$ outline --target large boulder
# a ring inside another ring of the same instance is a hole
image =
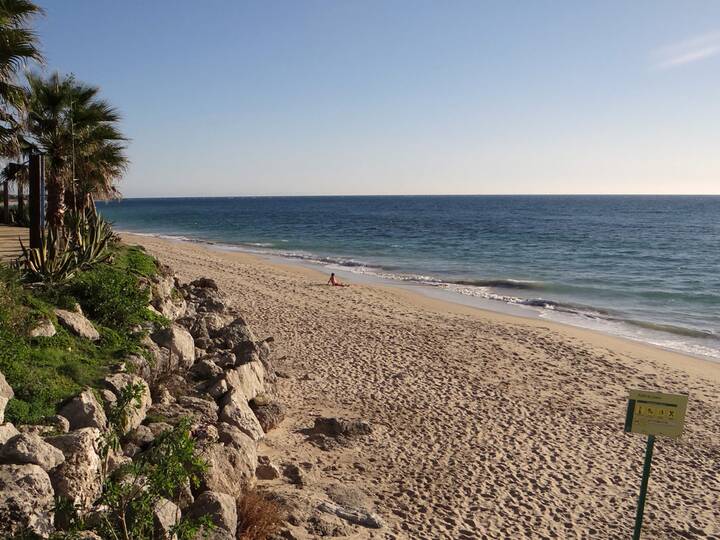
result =
[[[246,323],[243,318],[237,318],[229,324],[210,334],[216,348],[230,350],[232,350],[240,363],[246,362],[251,360],[254,353],[258,353],[257,339]]]
[[[255,475],[255,470],[257,466],[257,456],[254,442],[246,436],[244,444],[227,445],[221,444],[209,444],[200,450],[199,455],[208,465],[207,469],[201,474],[200,491],[209,490],[238,494],[242,492],[244,488],[254,483]]]
[[[187,305],[184,299],[180,297],[171,297],[167,298],[155,299],[150,304],[163,316],[171,320],[175,320],[184,315],[187,309]]]
[[[169,350],[170,352],[170,365],[168,368],[178,367],[184,370],[189,369],[195,361],[195,344],[192,335],[184,328],[178,325],[173,324],[172,326],[159,330],[152,335],[152,339],[156,344]]]
[[[64,417],[69,421],[70,427],[73,430],[85,427],[93,427],[103,430],[107,425],[107,418],[103,406],[96,397],[92,389],[88,388],[70,400],[60,408],[59,414]]]
[[[141,378],[132,374],[122,373],[117,373],[104,378],[105,385],[114,393],[117,398],[120,398],[121,394],[125,388],[131,385],[138,385],[142,388],[139,402],[135,400],[129,410],[126,428],[126,432],[136,428],[142,423],[152,403],[151,394],[148,384]]]
[[[39,466],[47,472],[64,462],[65,458],[62,452],[55,447],[47,443],[39,436],[32,434],[21,433],[13,437],[4,444],[0,450],[0,462],[8,464],[34,464]]]
[[[13,424],[8,422],[0,425],[0,445],[4,444],[13,437],[21,433],[17,429]]]
[[[49,476],[40,466],[33,464],[21,465],[0,465],[0,529],[4,538],[11,538],[17,535],[25,534],[29,531],[42,538],[47,538],[53,531],[54,492]]]
[[[256,398],[248,403],[256,416],[264,432],[266,433],[275,428],[282,422],[285,417],[285,407],[279,402]]]
[[[93,341],[97,341],[100,337],[100,335],[91,322],[81,313],[74,311],[69,311],[56,308],[55,313],[61,325],[77,336]]]
[[[4,422],[4,414],[5,408],[10,399],[14,398],[14,394],[13,390],[7,382],[3,374],[0,371],[0,423]]]
[[[245,394],[240,390],[236,389],[232,389],[222,398],[222,407],[218,416],[220,420],[236,427],[256,442],[265,436],[261,426],[252,410],[249,406]]]
[[[234,537],[237,527],[237,512],[236,501],[232,496],[222,493],[211,491],[206,491],[197,497],[195,501],[190,508],[188,513],[191,518],[199,518],[203,516],[208,516],[217,529],[228,532]]]
[[[264,377],[265,371],[261,362],[257,360],[251,362],[242,364],[235,368],[227,371],[225,377],[230,388],[240,390],[246,397],[249,400],[264,392]]]
[[[101,459],[98,453],[98,446],[100,434],[99,430],[95,428],[83,428],[65,434],[47,438],[46,441],[57,448],[63,453],[66,461],[51,471],[50,476],[56,495],[69,499],[81,512],[90,509],[101,493],[102,486],[101,469]]]
[[[214,401],[190,396],[181,396],[176,401],[164,404],[157,404],[153,405],[149,412],[153,415],[158,415],[163,417],[171,423],[175,423],[183,417],[188,417],[195,423],[213,423],[217,421],[218,417],[218,406]]]

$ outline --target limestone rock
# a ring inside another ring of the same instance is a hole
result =
[[[340,436],[347,437],[351,437],[370,434],[372,431],[372,427],[368,422],[361,420],[349,420],[333,417],[320,417],[315,419],[314,426],[314,432],[335,437]]]
[[[227,371],[225,376],[230,388],[241,390],[248,400],[252,399],[264,392],[264,377],[265,371],[261,362],[258,360],[240,365],[233,369]]]
[[[266,456],[258,456],[258,464],[255,473],[257,478],[261,480],[271,480],[278,479],[281,475],[279,467]]]
[[[191,375],[197,380],[204,380],[216,378],[223,373],[223,369],[215,364],[211,359],[202,359],[194,364],[190,370]]]
[[[222,401],[223,405],[219,415],[219,419],[230,424],[235,426],[256,441],[260,440],[264,437],[264,433],[254,413],[247,403],[247,399],[241,390],[231,389]]]
[[[10,439],[20,433],[17,429],[13,424],[8,422],[0,425],[0,445],[4,444]]]
[[[208,469],[201,474],[200,490],[211,490],[226,493],[239,494],[249,485],[254,483],[257,460],[254,442],[248,440],[248,444],[243,447],[218,444],[210,444],[200,450],[199,455],[208,465]]]
[[[197,423],[203,422],[208,423],[213,423],[217,421],[218,416],[217,412],[218,408],[217,404],[213,401],[191,396],[181,396],[174,402],[163,404],[155,404],[150,410],[150,414],[157,415],[161,415],[171,423],[176,423],[181,417],[188,417]]]
[[[195,344],[193,338],[189,332],[179,325],[173,324],[172,327],[161,329],[152,335],[152,340],[161,347],[167,348],[170,352],[171,359],[170,360],[171,367],[175,365],[184,370],[190,368],[195,361]]]
[[[0,450],[0,462],[11,464],[34,464],[39,466],[47,472],[64,462],[65,458],[62,452],[53,446],[47,443],[37,435],[23,433],[13,437],[4,444]]]
[[[47,417],[45,421],[52,427],[57,434],[66,433],[70,430],[70,423],[68,419],[64,416],[58,414],[50,417]]]
[[[135,400],[129,410],[126,432],[136,428],[141,424],[146,415],[148,410],[152,404],[150,390],[147,384],[142,378],[126,373],[118,373],[109,376],[104,379],[105,385],[119,398],[123,389],[130,385],[140,385],[142,390],[139,403]]]
[[[212,521],[217,529],[220,529],[228,532],[234,536],[237,528],[237,511],[235,499],[228,494],[211,491],[206,491],[198,496],[189,510],[189,516],[196,518],[207,515]]]
[[[147,448],[154,440],[155,436],[151,429],[147,426],[143,425],[140,425],[136,428],[128,433],[126,437],[128,441],[133,443],[142,449]]]
[[[53,337],[56,333],[55,327],[51,321],[47,318],[43,318],[29,331],[29,336],[33,338],[42,337]]]
[[[107,425],[107,418],[102,405],[97,399],[93,391],[88,388],[62,406],[59,413],[69,421],[70,425],[70,429],[74,430],[85,427],[93,427],[103,430]]]
[[[55,314],[57,317],[60,324],[79,337],[85,338],[91,341],[97,341],[100,337],[99,333],[88,319],[81,313],[59,309],[55,309]]]
[[[47,473],[39,466],[32,464],[22,465],[0,465],[0,530],[4,536],[11,537],[30,531],[40,537],[45,538],[53,531],[53,518],[54,496],[53,489]]]
[[[14,398],[14,391],[6,381],[4,376],[0,371],[0,423],[4,422],[4,414],[5,408],[10,399]]]
[[[153,299],[152,304],[162,316],[172,321],[181,317],[186,313],[187,305],[183,298],[175,298],[171,297],[159,299]]]
[[[169,540],[174,537],[171,533],[172,528],[180,522],[181,514],[180,508],[170,500],[161,497],[156,503],[153,510],[154,538],[158,540]]]
[[[278,426],[285,417],[285,408],[280,402],[274,401],[267,402],[263,401],[252,400],[248,403],[256,416],[264,432],[266,433]]]
[[[101,460],[98,454],[98,445],[100,434],[99,429],[87,427],[58,436],[48,437],[45,441],[57,448],[65,455],[65,462],[51,471],[50,476],[56,495],[66,497],[78,508],[82,511],[90,509],[101,493],[102,481],[100,473],[101,469]]]

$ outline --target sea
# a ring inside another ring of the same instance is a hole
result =
[[[720,196],[310,196],[298,197],[157,198],[129,199],[98,203],[99,211],[120,230],[207,243],[219,249],[247,251],[318,266],[345,276],[395,283],[466,304],[584,327],[720,362]]]

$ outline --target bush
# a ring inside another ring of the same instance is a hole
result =
[[[130,275],[115,267],[103,265],[93,270],[79,274],[69,283],[68,292],[77,299],[87,316],[103,325],[118,329],[127,329],[131,326],[146,320],[150,295],[148,291],[141,288],[136,277]]]
[[[150,277],[157,275],[158,271],[158,265],[156,260],[151,256],[147,254],[141,246],[122,247],[115,253],[113,265],[117,268],[139,276]]]
[[[272,500],[258,490],[252,489],[244,494],[237,504],[238,523],[237,534],[238,540],[264,540],[279,531],[285,518],[283,509],[278,502]]]

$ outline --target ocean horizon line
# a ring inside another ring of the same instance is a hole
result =
[[[712,198],[720,198],[720,193],[699,194],[629,193],[610,193],[606,194],[596,193],[549,193],[505,194],[500,193],[496,194],[300,194],[280,195],[274,194],[252,195],[174,195],[152,196],[123,196],[116,199],[104,199],[97,202],[106,203],[123,200],[147,200],[170,199],[220,199],[261,198],[359,198],[363,197],[384,198],[396,198],[405,197],[409,198],[430,197],[508,197],[547,197],[568,198],[577,197],[600,198],[625,197],[687,198],[695,197]]]

